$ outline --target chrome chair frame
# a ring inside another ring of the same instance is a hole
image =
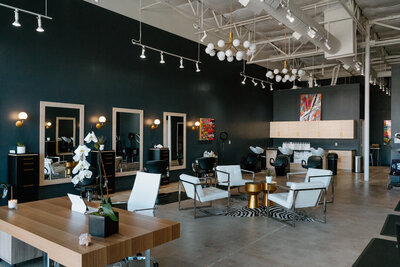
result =
[[[240,169],[241,171],[245,173],[249,173],[252,174],[252,180],[250,181],[254,182],[255,180],[255,172],[243,169]],[[237,188],[238,190],[238,194],[241,195],[245,193],[246,192],[240,192],[240,187],[243,187],[241,186],[230,186],[230,189],[227,190],[231,191],[229,190],[233,188]],[[216,174],[218,172],[223,173],[228,175],[228,179],[230,182],[230,173],[223,171],[215,169]],[[216,177],[215,181],[215,185],[216,185],[218,181],[218,177]],[[227,182],[225,181],[220,181],[223,182]]]
[[[310,181],[310,183],[312,178],[324,177],[328,177],[331,176],[331,182],[330,180],[331,190],[331,199],[325,203],[334,203],[334,179],[335,175],[331,174],[333,175],[319,175],[309,176]],[[294,172],[290,173],[287,173],[287,178],[286,182],[289,182],[289,179],[290,175],[294,175],[307,174],[307,172]]]
[[[296,200],[297,196],[299,192],[304,191],[317,190],[321,190],[321,192],[319,198],[321,198],[322,191],[323,193],[324,191],[323,212],[323,219],[319,219],[309,216],[307,217],[310,217],[317,221],[322,223],[326,223],[326,188],[324,187],[315,187],[317,188],[297,189],[293,190],[293,192],[294,190],[293,200],[293,204],[291,209],[288,209],[276,203],[278,205],[293,215],[292,223],[291,224],[285,221],[284,221],[271,217],[273,219],[284,223],[289,225],[293,227],[295,227],[295,223],[296,215],[305,217],[304,216],[296,212],[296,206],[295,208]],[[269,202],[268,198],[269,194],[269,185],[267,188],[267,216],[270,217],[269,212]],[[288,188],[287,186],[275,185],[276,187],[289,191],[293,189]],[[319,203],[319,200],[318,203],[313,207],[317,207]]]
[[[201,183],[201,182],[197,184],[191,182],[179,180],[178,185],[178,210],[185,210],[194,209],[194,216],[195,220],[197,218],[196,209],[206,208],[208,207],[212,207],[212,201],[209,201],[210,203],[211,204],[197,207],[196,202],[198,197],[198,201],[200,201],[200,198],[197,191],[197,186],[200,185],[200,186],[207,185],[207,177],[203,178],[196,177],[200,180],[205,180],[205,183]],[[181,202],[182,182],[184,182],[190,184],[194,186],[194,190],[193,207],[181,208]],[[228,182],[228,196],[227,213],[230,209],[230,195],[231,197],[230,190],[230,180],[229,173],[227,173],[228,175],[228,181],[224,181],[224,182]],[[220,215],[222,214],[207,214],[209,215],[201,216],[202,217]]]

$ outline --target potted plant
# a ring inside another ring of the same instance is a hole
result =
[[[94,145],[96,149],[100,150],[101,151],[105,150],[104,149],[106,138],[107,137],[101,136],[97,138],[97,140],[98,142]]]
[[[272,181],[272,172],[271,170],[267,168],[265,172],[266,176],[266,181],[267,183],[271,183]]]
[[[23,142],[17,142],[17,154],[25,154],[26,152],[26,147]]]
[[[89,233],[94,236],[102,237],[106,237],[119,231],[119,214],[112,209],[111,200],[109,196],[107,178],[105,171],[103,162],[101,157],[101,153],[97,153],[97,159],[99,168],[98,172],[99,174],[99,178],[101,201],[100,207],[96,212],[89,214]],[[75,176],[72,178],[72,182],[75,185],[85,179],[91,178],[93,174],[89,169],[90,165],[86,160],[86,156],[88,156],[91,149],[84,145],[79,145],[75,152],[73,159],[78,163],[75,167],[72,172]],[[93,142],[95,148],[99,149],[100,147],[99,140],[92,131],[84,139],[87,144]],[[106,187],[106,198],[103,197],[103,187]]]

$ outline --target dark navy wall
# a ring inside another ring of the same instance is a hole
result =
[[[333,86],[325,86],[313,88],[304,88],[300,90],[283,90],[274,92],[273,121],[298,121],[300,117],[300,94],[322,93],[321,114],[321,120],[356,120],[356,139],[351,140],[343,139],[338,140],[330,139],[329,140],[323,139],[274,139],[273,142],[274,147],[281,146],[283,141],[287,141],[310,142],[312,147],[321,147],[325,149],[338,149],[359,150],[359,130],[358,128],[360,116],[360,84],[344,84],[331,87]],[[335,142],[337,142],[339,146],[335,147]]]
[[[106,150],[111,148],[111,129],[112,107],[143,109],[145,122],[144,135],[144,159],[148,158],[147,149],[154,143],[162,143],[162,124],[157,130],[150,130],[151,122],[156,118],[162,120],[163,111],[187,113],[188,122],[193,122],[202,117],[212,117],[216,119],[216,132],[227,131],[232,144],[226,145],[221,160],[225,163],[239,163],[240,158],[247,153],[250,145],[265,146],[267,131],[266,122],[272,120],[272,96],[268,90],[264,90],[249,83],[243,87],[239,74],[242,69],[242,62],[223,63],[205,54],[203,45],[201,49],[201,72],[196,74],[194,63],[185,62],[185,69],[178,69],[179,59],[165,56],[166,64],[159,64],[159,54],[147,50],[145,61],[139,58],[141,48],[131,45],[131,38],[138,38],[138,22],[79,0],[49,0],[49,14],[53,17],[53,21],[43,20],[45,33],[36,33],[36,17],[20,14],[21,28],[12,27],[13,11],[0,7],[0,92],[0,181],[7,181],[7,154],[10,149],[14,149],[17,141],[24,140],[30,153],[39,152],[39,101],[49,101],[85,104],[85,134],[93,127],[99,115],[105,115],[108,119],[106,125],[95,133],[107,136]],[[197,58],[197,44],[182,38],[143,24],[143,43],[192,58]],[[187,128],[187,168],[184,172],[191,173],[190,164],[208,148],[222,152],[221,145],[217,141],[206,143],[197,141],[198,133]],[[40,188],[40,197],[55,197],[73,189],[71,184],[48,186]],[[2,2],[41,12],[43,7],[36,1],[9,0]],[[130,188],[133,182],[133,176],[117,179],[117,190]],[[21,111],[26,111],[29,117],[21,129],[15,127],[16,115]],[[265,69],[251,65],[245,70],[248,74],[258,77],[264,77]],[[176,179],[180,172],[172,172],[172,176]]]
[[[396,135],[394,134],[400,132],[400,104],[399,106],[400,100],[400,65],[393,65],[392,68],[392,86],[391,97],[392,131],[392,136]],[[391,155],[391,159],[400,159],[399,148],[400,150],[400,144],[395,144],[393,141],[392,146]]]

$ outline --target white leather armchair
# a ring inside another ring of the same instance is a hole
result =
[[[228,198],[227,209],[228,211],[230,207],[230,182],[228,176],[227,182],[228,190],[223,190],[212,186],[203,188],[202,186],[206,185],[206,183],[200,181],[206,178],[200,178],[184,174],[180,174],[180,180],[178,184],[179,189],[178,192],[178,206],[179,210],[184,210],[181,207],[181,190],[183,185],[187,197],[193,199],[194,201],[193,207],[194,211],[194,218],[197,218],[196,209],[197,207],[196,202],[198,201],[201,203],[210,202],[210,206],[203,206],[198,208],[210,207],[212,205],[212,201],[220,199]]]
[[[220,165],[216,167],[217,179],[217,181],[218,185],[223,186],[228,186],[228,182],[227,182],[229,179],[230,187],[229,191],[232,187],[237,187],[240,194],[239,189],[242,186],[246,186],[244,185],[248,182],[254,182],[255,177],[255,173],[251,171],[241,169],[239,165]],[[252,175],[252,179],[251,180],[245,179],[243,179],[242,173],[248,173]]]
[[[290,176],[299,175],[305,175],[304,181],[305,183],[312,182],[322,182],[326,188],[326,191],[330,190],[329,189],[330,184],[332,184],[331,187],[331,199],[326,203],[333,203],[334,201],[334,176],[332,171],[330,170],[318,169],[313,168],[309,168],[306,172],[299,172],[287,173],[287,181],[286,186],[290,187],[292,183],[293,182],[289,182]]]
[[[296,210],[300,208],[309,208],[318,206],[321,198],[321,194],[323,193],[323,219],[319,221],[326,223],[326,188],[324,183],[320,182],[309,182],[307,183],[291,183],[291,187],[284,187],[277,185],[278,188],[282,188],[288,191],[283,193],[276,193],[270,194],[268,189],[267,202],[267,209],[269,215],[269,201],[271,201],[287,210],[292,213],[293,217],[291,226],[295,227],[295,220],[297,215]]]

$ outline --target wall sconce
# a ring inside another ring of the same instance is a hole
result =
[[[200,124],[199,120],[198,122],[197,120],[194,124],[194,126],[192,126],[192,130],[195,130],[199,128]]]
[[[106,121],[106,117],[104,116],[100,116],[98,120],[99,121],[96,125],[96,128],[99,129],[103,126]]]
[[[45,122],[45,128],[48,129],[52,126],[52,123],[50,121],[46,121],[48,122]]]
[[[158,127],[160,124],[160,120],[159,119],[155,119],[153,125],[152,124],[151,129],[153,129],[153,130],[157,128],[158,128]]]
[[[22,127],[24,120],[25,120],[29,117],[28,116],[26,112],[20,112],[18,115],[18,119],[20,119],[16,122],[16,126],[18,127]]]

